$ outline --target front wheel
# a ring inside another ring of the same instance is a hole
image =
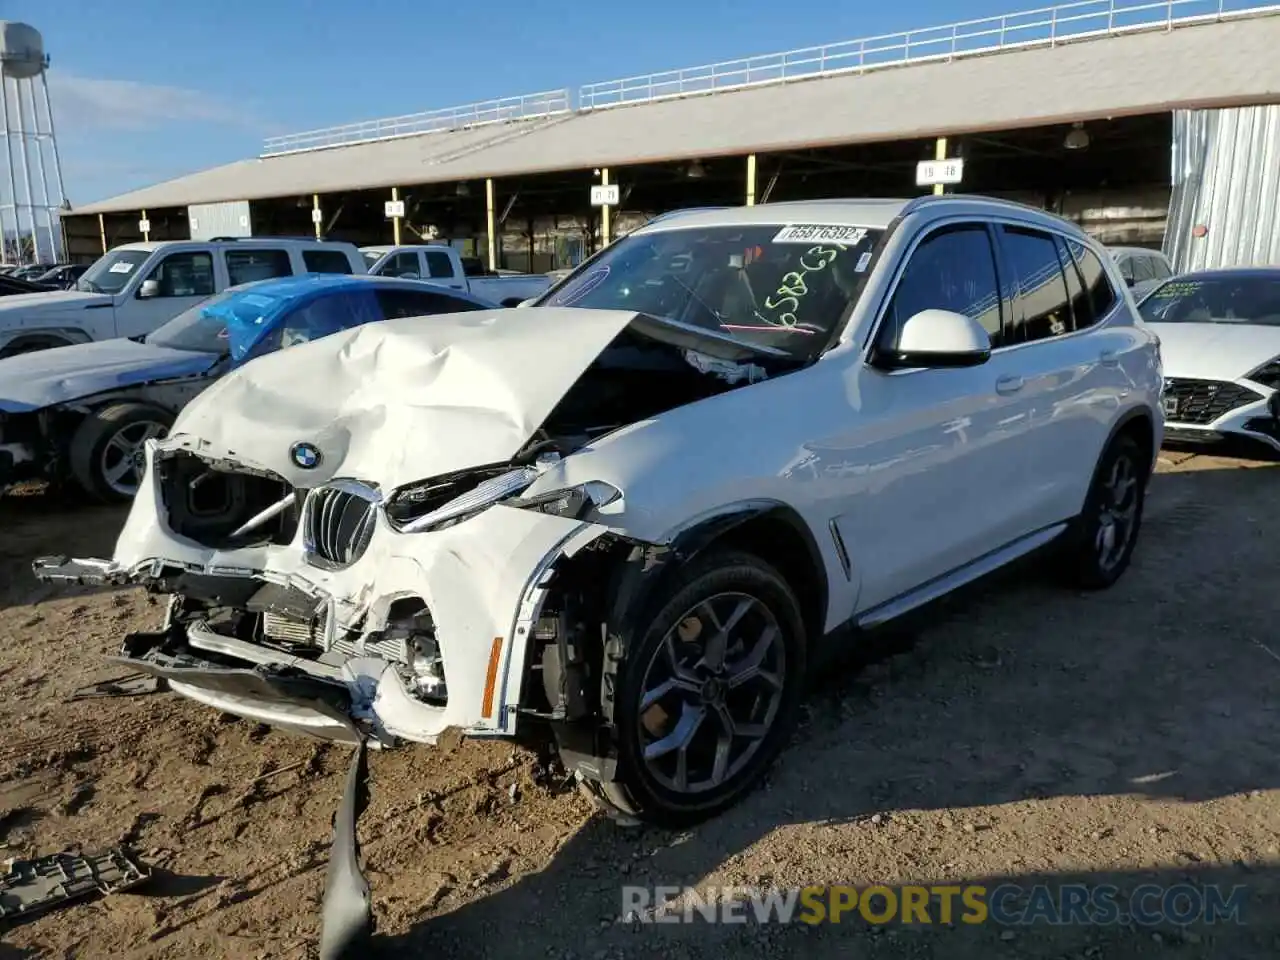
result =
[[[1102,589],[1112,586],[1129,566],[1141,526],[1147,483],[1150,475],[1149,460],[1133,437],[1122,433],[1113,440],[1098,463],[1081,515],[1077,518],[1069,535],[1064,553],[1066,575],[1072,585],[1086,589]]]
[[[69,455],[71,473],[79,486],[96,499],[106,502],[121,502],[129,500],[137,493],[144,470],[144,446],[147,440],[163,438],[174,420],[170,412],[152,404],[137,402],[113,403],[91,413],[80,424],[71,440]]]
[[[773,568],[752,554],[718,550],[680,572],[646,629],[637,632],[638,641],[617,663],[606,662],[606,680],[616,692],[614,715],[618,753],[617,779],[597,787],[604,800],[623,813],[650,822],[674,826],[699,821],[731,805],[759,782],[785,743],[796,721],[804,684],[807,640],[799,604],[789,585]]]

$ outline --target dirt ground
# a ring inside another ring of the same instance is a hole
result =
[[[582,795],[509,745],[467,742],[375,753],[360,834],[378,922],[378,956],[577,958],[770,956],[912,958],[1276,957],[1280,949],[1280,642],[1275,629],[1280,579],[1280,466],[1166,452],[1155,481],[1135,565],[1115,590],[1090,596],[1064,592],[1027,567],[932,611],[917,631],[871,645],[878,653],[828,679],[810,697],[804,725],[764,788],[724,816],[685,834],[621,828],[599,815]],[[156,873],[143,889],[72,905],[0,932],[0,960],[29,957],[198,958],[300,958],[314,956],[331,825],[350,754],[228,718],[168,694],[67,702],[76,689],[123,672],[105,661],[125,631],[154,626],[162,609],[134,590],[62,593],[33,582],[28,562],[44,554],[109,555],[123,513],[12,495],[0,501],[0,832],[11,857],[128,843]],[[1248,885],[1243,925],[1001,928],[995,925],[654,925],[623,918],[620,885],[764,885],[938,883],[1113,883],[1128,892],[1142,882]]]

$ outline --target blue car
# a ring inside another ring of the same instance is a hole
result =
[[[233,288],[184,312],[145,337],[84,343],[0,359],[0,489],[23,480],[44,479],[57,483],[73,482],[99,501],[130,500],[140,483],[140,454],[147,439],[163,437],[181,408],[220,376],[264,354],[351,327],[385,319],[493,309],[497,306],[464,293],[420,281],[356,275],[313,274],[266,280]]]

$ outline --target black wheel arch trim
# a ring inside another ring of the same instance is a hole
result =
[[[628,560],[615,587],[610,619],[616,624],[629,622],[637,613],[645,608],[677,564],[691,562],[725,537],[748,523],[765,519],[782,522],[800,538],[812,568],[819,574],[817,586],[820,618],[824,624],[829,608],[829,587],[825,560],[812,531],[795,509],[778,501],[761,500],[734,506],[705,518],[682,530],[666,545],[640,545]]]
[[[1151,462],[1147,464],[1148,474],[1154,470],[1155,459],[1158,453],[1158,448],[1155,442],[1155,421],[1150,410],[1144,407],[1138,406],[1130,409],[1121,414],[1113,425],[1109,434],[1099,454],[1099,460],[1111,446],[1119,435],[1139,420],[1146,420],[1148,429],[1151,435]]]

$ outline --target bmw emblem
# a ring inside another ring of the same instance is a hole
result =
[[[313,469],[319,465],[322,459],[321,451],[313,444],[306,442],[294,443],[290,450],[290,458],[299,469]]]

